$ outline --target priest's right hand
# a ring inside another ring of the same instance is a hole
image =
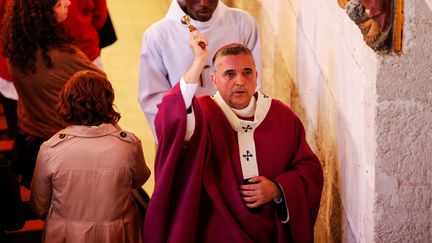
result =
[[[208,47],[208,41],[206,37],[200,32],[195,30],[195,31],[190,32],[189,41],[189,46],[192,50],[195,58],[199,58],[207,60],[208,54],[208,50],[207,45]]]
[[[189,45],[193,53],[194,58],[193,62],[188,70],[184,76],[184,80],[188,83],[198,83],[200,79],[200,76],[204,68],[207,63],[208,55],[208,42],[205,36],[201,33],[197,31],[192,31],[194,32],[190,32]],[[203,43],[206,45],[202,48]],[[201,47],[200,45],[201,42]]]

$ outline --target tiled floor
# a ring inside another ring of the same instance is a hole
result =
[[[120,122],[120,126],[124,129],[133,132],[142,140],[145,158],[153,173],[153,163],[155,154],[154,141],[148,124],[138,104],[138,77],[139,57],[142,35],[146,28],[163,17],[170,4],[171,0],[107,0],[109,10],[116,32],[118,40],[115,44],[102,50],[102,60],[109,79],[112,83],[115,91],[116,96],[115,103],[122,116]],[[154,185],[154,178],[153,175],[143,187],[150,194],[152,194]]]

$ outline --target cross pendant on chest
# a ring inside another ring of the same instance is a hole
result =
[[[250,153],[248,149],[246,152],[246,154],[241,155],[247,160],[245,161],[249,161],[249,158],[254,156],[253,155],[253,154]]]
[[[204,87],[204,82],[202,76],[202,74],[204,71],[206,69],[210,67],[210,65],[206,65],[205,64],[204,69],[203,71],[200,75],[200,86],[203,87]]]
[[[249,125],[245,126],[247,127],[242,127],[242,128],[247,134],[248,130],[252,130],[252,127]]]

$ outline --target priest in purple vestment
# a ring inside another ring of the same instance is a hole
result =
[[[323,184],[323,174],[320,162],[307,143],[303,126],[298,117],[283,103],[256,91],[257,70],[250,50],[242,44],[232,44],[222,47],[215,55],[213,61],[215,69],[211,75],[212,82],[218,91],[214,96],[194,96],[201,72],[206,64],[208,53],[207,48],[202,48],[197,44],[201,41],[207,44],[207,39],[199,31],[191,32],[189,45],[194,55],[194,61],[179,83],[170,90],[159,104],[155,124],[159,144],[155,163],[155,188],[147,210],[144,228],[144,243],[175,242],[243,242],[313,242],[314,226],[318,212]]]

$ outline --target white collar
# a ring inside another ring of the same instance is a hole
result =
[[[257,91],[257,99],[254,111],[254,121],[243,120],[238,118],[231,107],[227,105],[218,92],[212,97],[221,109],[234,130],[237,132],[239,156],[240,163],[242,170],[243,179],[248,179],[259,174],[254,133],[256,129],[266,117],[271,105],[272,100],[268,97]],[[256,100],[254,98],[250,100]]]
[[[254,116],[256,105],[256,101],[254,96],[253,95],[249,103],[245,108],[241,109],[236,109],[231,107],[232,111],[238,116],[243,117],[250,117]]]
[[[218,105],[221,109],[230,123],[234,130],[239,131],[242,129],[242,123],[253,124],[254,128],[258,127],[265,118],[270,108],[271,104],[271,98],[265,95],[258,91],[257,91],[257,98],[255,107],[253,115],[255,120],[251,121],[248,121],[240,119],[236,115],[233,110],[222,98],[218,91],[212,98]]]
[[[212,17],[209,21],[203,22],[192,19],[191,20],[191,24],[193,25],[200,31],[203,29],[208,28],[214,26],[217,21],[224,16],[225,12],[229,9],[228,8],[222,1],[219,1],[218,5],[212,16]],[[172,0],[171,4],[165,16],[168,19],[178,23],[179,24],[183,25],[180,21],[182,17],[187,14],[180,8],[180,7],[177,1],[178,0]]]

